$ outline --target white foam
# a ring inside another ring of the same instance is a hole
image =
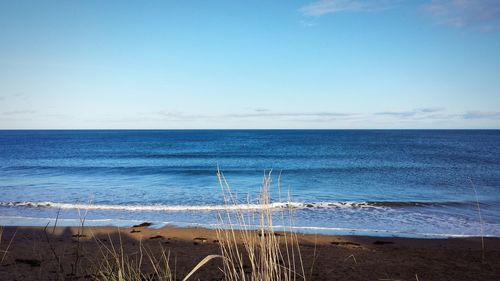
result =
[[[137,205],[103,204],[68,203],[54,202],[27,202],[0,202],[0,206],[9,207],[51,208],[64,209],[98,210],[111,210],[134,211],[162,211],[166,212],[185,211],[211,211],[234,210],[251,210],[274,209],[278,209],[291,208],[295,209],[318,208],[364,208],[368,207],[373,208],[381,208],[373,206],[366,202],[325,202],[313,203],[291,202],[278,202],[267,204],[238,204],[216,205],[166,205],[162,204],[152,205]]]

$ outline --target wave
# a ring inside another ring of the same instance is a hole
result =
[[[44,202],[1,202],[0,206],[11,207],[47,208],[74,209],[103,210],[143,211],[207,211],[230,210],[255,210],[267,208],[276,209],[288,207],[286,203],[273,203],[269,205],[255,204],[218,205],[165,205],[161,204],[149,205],[131,205],[109,204],[96,204],[74,203]],[[293,207],[295,206],[291,205],[289,206]]]
[[[291,208],[292,209],[327,209],[350,208],[375,208],[382,209],[386,208],[415,207],[458,207],[469,206],[476,203],[470,202],[420,202],[398,201],[365,201],[357,202],[353,201],[337,202],[319,202],[315,203],[293,202],[276,202],[268,204],[249,204],[205,205],[176,205],[156,204],[152,205],[114,204],[99,204],[77,203],[47,202],[38,202],[25,201],[21,202],[0,202],[0,207],[16,207],[39,208],[76,209],[99,210],[136,211],[162,211],[167,212],[190,211],[211,211],[234,210],[244,210],[281,209]]]

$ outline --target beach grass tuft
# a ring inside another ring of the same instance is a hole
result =
[[[236,206],[240,206],[222,172],[218,170],[217,175],[223,195],[226,207],[224,211],[218,214],[219,220],[219,226],[216,231],[221,252],[208,255],[197,264],[182,280],[187,281],[201,268],[205,266],[214,259],[222,260],[221,272],[225,281],[291,281],[306,280],[297,234],[291,230],[291,209],[286,208],[277,212],[271,205],[270,189],[271,185],[271,172],[266,173],[263,179],[261,193],[258,200],[260,208],[256,209],[250,208],[246,210],[233,208]],[[117,247],[112,242],[109,245],[98,240],[101,257],[95,271],[95,280],[110,281],[138,281],[147,280],[170,281],[175,280],[175,271],[170,268],[170,255],[167,250],[162,250],[159,257],[154,255],[140,243],[137,252],[130,254],[125,253],[122,243],[120,236]],[[282,225],[290,226],[277,232],[273,222],[277,217],[281,219]],[[145,266],[150,269],[145,272]]]
[[[115,247],[114,243],[110,243],[109,246],[99,240],[95,241],[100,245],[99,250],[100,258],[97,259],[98,263],[95,265],[94,276],[95,280],[108,281],[171,281],[175,280],[175,274],[170,265],[170,253],[165,249],[161,249],[161,253],[156,255],[150,250],[144,247],[141,243],[135,253],[128,253],[125,251],[120,236],[118,246],[119,247]],[[146,266],[150,270],[145,270]]]
[[[264,174],[261,192],[258,201],[260,209],[236,210],[230,207],[239,204],[222,172],[218,170],[217,175],[225,202],[225,211],[219,214],[219,227],[217,231],[223,265],[224,281],[249,281],[306,280],[297,234],[292,231],[292,209],[274,210],[271,205],[270,189],[272,180],[272,170]],[[281,219],[282,231],[277,232],[273,222],[276,218]]]

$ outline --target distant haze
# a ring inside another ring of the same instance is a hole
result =
[[[229,1],[30,1],[0,1],[0,129],[75,128],[322,128],[500,128],[500,2],[495,0],[426,0],[414,1],[392,0]]]

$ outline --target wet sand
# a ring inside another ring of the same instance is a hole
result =
[[[5,227],[0,245],[0,259],[3,255],[5,248],[9,248],[0,266],[0,280],[95,280],[95,269],[101,265],[102,259],[100,250],[113,244],[117,248],[123,248],[130,258],[139,253],[140,245],[149,252],[157,256],[163,251],[169,253],[171,266],[175,273],[177,280],[181,280],[198,262],[208,255],[220,253],[220,247],[215,230],[200,228],[185,228],[167,227],[159,229],[144,227],[125,228],[105,227],[66,228],[62,227],[44,229],[39,227]],[[485,238],[485,252],[482,251],[481,237],[469,238],[429,239],[372,237],[362,236],[334,236],[297,234],[307,280],[446,280],[500,280],[500,238]],[[212,260],[198,271],[190,280],[222,280],[222,273],[218,268],[222,263],[218,260]],[[152,270],[145,265],[145,271]]]

